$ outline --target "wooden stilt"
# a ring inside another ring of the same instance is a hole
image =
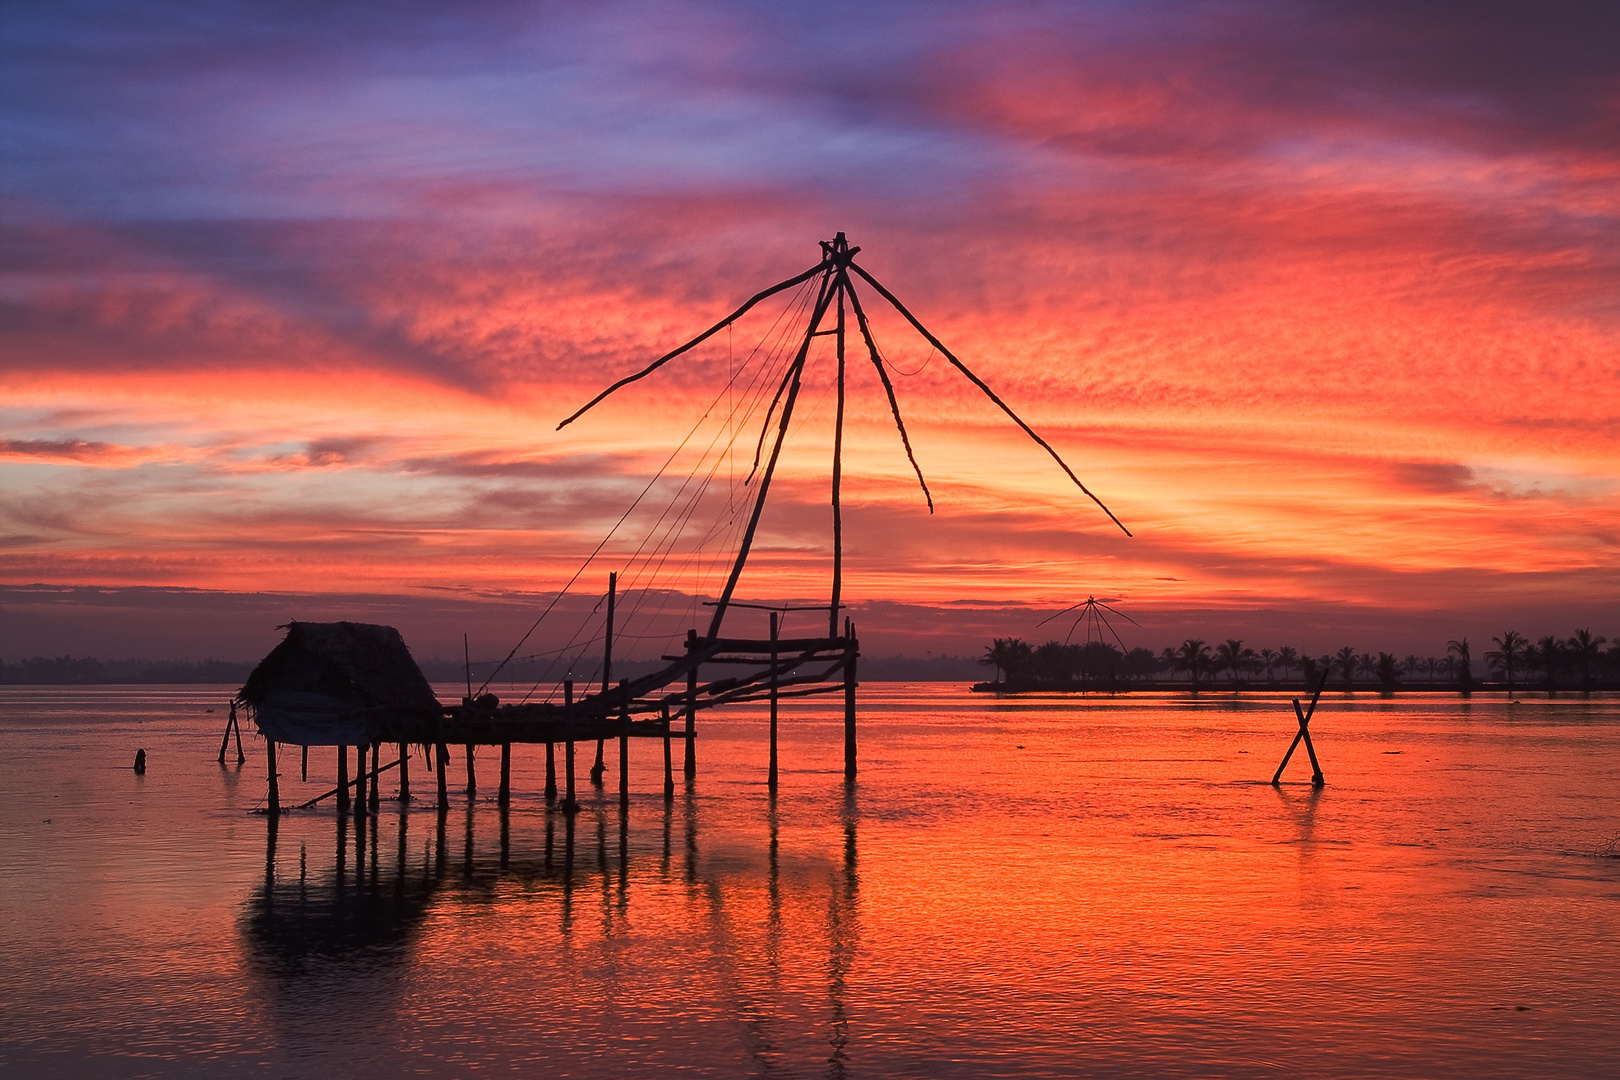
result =
[[[779,678],[777,669],[779,654],[778,646],[779,636],[779,614],[771,611],[769,624],[770,630],[769,730],[768,789],[774,793],[778,786],[778,706]],[[840,325],[842,321],[842,307],[840,303]]]
[[[230,740],[233,727],[235,723],[236,711],[236,706],[233,701],[230,706],[230,713],[225,726],[218,758],[218,763],[223,765],[225,761],[225,756]]]
[[[563,805],[565,813],[572,815],[578,808],[575,779],[575,741],[573,737],[573,680],[565,680],[564,685],[565,707],[565,753],[566,793]]]
[[[475,772],[474,744],[465,744],[467,781],[466,794],[469,801],[476,798],[477,790]]]
[[[307,782],[308,764],[308,745],[301,746],[301,781]]]
[[[663,704],[662,715],[662,737],[664,761],[664,794],[666,802],[673,800],[675,788],[673,776],[672,761],[671,732],[671,719],[668,703]]]
[[[607,601],[604,644],[602,694],[605,704],[611,684],[612,652],[614,634],[617,572],[610,573]],[[592,784],[599,786],[603,785],[605,772],[604,749],[604,740],[599,738],[596,745],[596,756],[591,771]]]
[[[408,760],[408,744],[401,742],[399,746],[399,784],[398,801],[404,803],[410,800]]]
[[[266,738],[268,770],[268,813],[272,818],[279,817],[280,809],[276,749],[276,743],[274,739]]]
[[[688,674],[687,685],[687,699],[685,711],[684,752],[684,777],[689,781],[695,778],[696,769],[695,748],[695,719],[698,690],[698,670],[695,664]],[[693,629],[688,631],[686,646],[689,654],[696,652],[698,647],[697,631]]]
[[[234,735],[237,753],[237,764],[240,765],[245,762],[245,754],[242,746],[239,722],[233,706],[230,722]]]
[[[546,745],[546,776],[545,797],[548,802],[555,801],[558,792],[556,771],[555,752],[555,744],[548,741]]]
[[[502,743],[501,750],[500,783],[497,802],[500,806],[504,807],[510,804],[510,777],[511,743]]]
[[[379,806],[380,794],[380,783],[377,775],[379,771],[380,759],[380,742],[372,742],[371,747],[371,784],[369,796],[370,801],[369,806],[374,813]]]
[[[437,789],[437,805],[440,812],[448,811],[447,782],[446,774],[448,751],[446,742],[440,741],[435,745],[434,762],[436,771]]]
[[[853,621],[846,618],[845,627],[846,643],[844,674],[845,702],[845,781],[854,781],[857,774],[856,709],[857,666],[858,650]]]
[[[629,692],[627,680],[621,680],[620,685],[619,784],[619,798],[621,809],[629,808],[629,768],[628,753],[631,719],[629,709]]]
[[[340,744],[337,748],[337,807],[340,814],[346,814],[350,808],[350,785],[348,773],[348,747]]]
[[[354,811],[358,819],[367,816],[367,788],[366,747],[364,743],[356,747],[357,753],[357,772],[355,790]]]

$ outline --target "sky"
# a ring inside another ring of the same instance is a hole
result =
[[[1158,648],[1186,637],[1441,654],[1449,637],[1620,632],[1620,67],[1620,11],[1611,4],[1289,3],[531,4],[6,3],[0,36],[0,653],[252,659],[291,617],[393,622],[420,655],[503,654],[579,574],[525,650],[577,642],[613,570],[624,580],[628,652],[656,656],[668,635],[703,626],[754,491],[745,479],[796,302],[792,290],[559,432],[555,425],[603,388],[724,317],[751,294],[816,264],[820,242],[844,230],[866,268],[1036,429],[1131,530],[1127,538],[1005,417],[866,289],[862,292],[936,510],[922,502],[869,360],[852,357],[843,452],[844,597],[868,653],[978,653],[990,636],[1048,637],[1043,617],[1094,594],[1134,616],[1126,642]],[[804,606],[828,601],[833,358],[821,337],[738,598]],[[730,631],[763,633],[763,612],[742,609]]]

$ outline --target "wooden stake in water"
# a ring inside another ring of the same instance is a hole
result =
[[[510,799],[510,779],[511,743],[502,743],[501,750],[500,783],[498,794],[498,804],[503,807],[509,805]]]
[[[337,749],[337,808],[340,814],[346,814],[350,808],[350,798],[348,768],[347,746],[339,745]]]
[[[563,807],[565,814],[571,815],[577,811],[578,805],[576,797],[574,721],[573,709],[574,689],[572,680],[565,680],[564,685],[565,715],[564,713],[566,792]]]
[[[1302,709],[1299,699],[1295,698],[1292,703],[1298,724],[1298,730],[1272,780],[1272,786],[1279,786],[1281,776],[1300,742],[1304,741],[1313,770],[1312,785],[1318,787],[1324,786],[1325,782],[1308,730],[1308,726],[1329,675],[1330,670],[1324,670],[1313,694],[1308,709]]]
[[[628,680],[621,680],[619,685],[620,703],[619,732],[619,798],[621,809],[627,809],[629,805],[629,772],[628,751],[631,723],[629,708],[630,700]]]
[[[778,705],[779,677],[777,668],[779,656],[778,642],[779,638],[779,614],[771,611],[769,620],[770,634],[769,726],[769,744],[768,789],[774,793],[778,786]],[[840,304],[840,324],[842,320],[842,308]]]

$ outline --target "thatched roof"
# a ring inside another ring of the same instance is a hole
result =
[[[391,727],[401,722],[418,723],[441,714],[441,706],[398,631],[390,626],[349,622],[320,623],[294,622],[287,625],[287,637],[256,667],[237,695],[239,700],[254,707],[261,725],[282,706],[296,702],[299,709],[325,711],[332,719],[361,720],[374,735],[379,724]]]

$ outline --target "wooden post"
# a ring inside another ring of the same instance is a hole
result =
[[[609,574],[609,582],[605,628],[602,685],[602,697],[605,705],[611,684],[612,650],[614,634],[616,595],[616,572]],[[601,787],[605,775],[604,740],[599,738],[596,745],[596,758],[591,770],[592,783]]]
[[[846,640],[844,675],[845,699],[845,780],[853,782],[857,774],[856,709],[857,664],[858,650],[853,621],[846,618],[845,628]]]
[[[350,808],[350,799],[348,769],[347,745],[338,745],[337,750],[337,807],[340,814],[346,814]]]
[[[466,794],[469,801],[475,799],[477,791],[475,772],[474,743],[465,744],[467,781]]]
[[[621,810],[629,807],[629,770],[628,753],[631,719],[629,709],[629,695],[628,680],[621,680],[619,689],[620,699],[619,738],[619,793]]]
[[[218,756],[218,763],[223,765],[225,761],[225,756],[230,740],[233,727],[235,723],[236,707],[234,700],[230,705],[230,713],[223,732],[222,741]]]
[[[276,751],[276,743],[274,739],[267,738],[268,784],[268,813],[271,818],[279,817],[280,809]]]
[[[1302,710],[1299,700],[1293,698],[1293,706],[1298,724],[1298,730],[1272,780],[1272,786],[1279,786],[1281,776],[1300,742],[1304,740],[1313,769],[1313,786],[1319,787],[1324,785],[1325,781],[1309,735],[1308,726],[1332,669],[1327,667],[1323,672],[1314,692],[1308,709]]]
[[[371,767],[370,808],[374,813],[378,807],[380,798],[380,781],[378,777],[380,761],[380,742],[372,742],[371,747]]]
[[[446,770],[446,761],[448,754],[447,745],[442,740],[436,743],[434,756],[435,762],[437,786],[437,805],[441,813],[448,810]]]
[[[308,746],[304,744],[301,748],[301,781],[307,782],[308,750]]]
[[[845,341],[845,316],[844,299],[846,284],[845,276],[839,273],[837,289],[836,349],[837,363],[836,386],[837,394],[831,484],[831,497],[833,516],[833,555],[829,625],[829,637],[836,637],[838,612],[840,607],[842,558],[841,477],[842,430],[844,421],[846,380]]]
[[[508,742],[501,745],[500,785],[498,795],[498,804],[503,807],[509,805],[510,799],[510,778],[511,744]]]
[[[234,734],[237,753],[237,764],[240,765],[245,762],[245,756],[241,741],[240,728],[233,705],[233,709],[230,721],[231,727]]]
[[[357,751],[356,764],[357,768],[354,810],[357,818],[364,818],[367,813],[367,805],[366,748],[365,744],[360,744],[356,747]]]
[[[777,612],[771,612],[769,625],[770,631],[769,729],[768,789],[774,793],[778,786],[778,700],[779,680],[777,668],[778,663],[779,617]],[[840,302],[840,326],[842,323],[842,306]]]
[[[563,807],[565,813],[572,814],[577,811],[575,775],[575,751],[573,705],[573,680],[564,680],[565,706],[565,752],[566,792]]]
[[[399,786],[398,801],[402,802],[408,802],[410,798],[408,764],[408,743],[400,742],[399,747]]]
[[[554,802],[558,792],[556,775],[555,744],[549,740],[546,744],[546,776],[545,797],[548,802]]]
[[[696,772],[695,745],[695,720],[698,686],[698,673],[695,663],[688,673],[685,718],[684,776],[688,780],[693,780]],[[689,655],[695,653],[698,647],[697,633],[695,629],[689,629],[686,644]]]
[[[669,706],[666,700],[662,708],[662,736],[664,760],[664,794],[666,802],[674,799],[674,785],[672,765],[671,730],[671,720]]]

